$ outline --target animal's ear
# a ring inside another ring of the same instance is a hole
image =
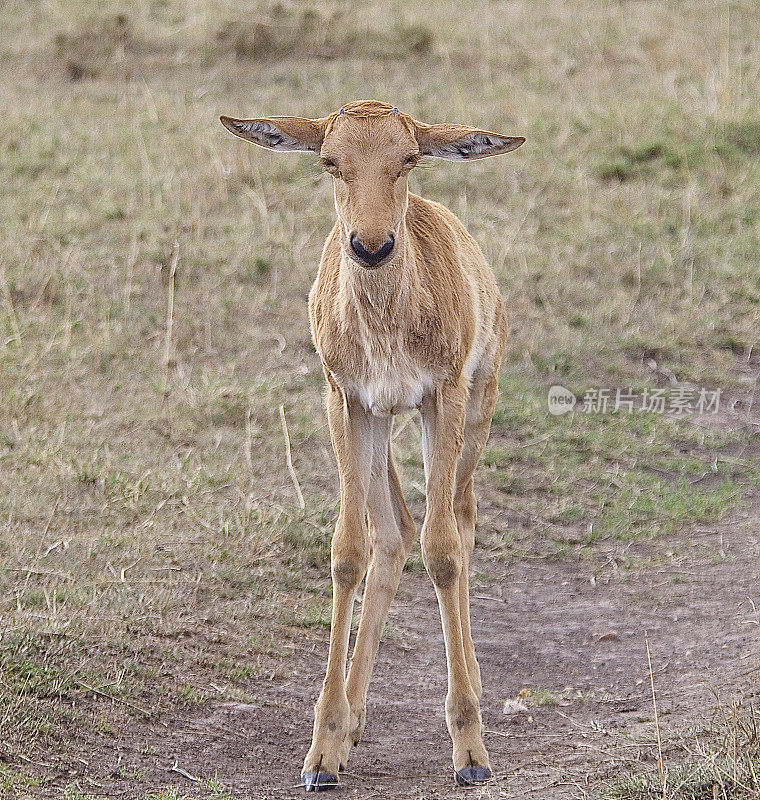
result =
[[[449,160],[471,160],[504,154],[516,149],[524,143],[525,137],[506,136],[461,125],[445,124],[426,125],[417,123],[417,138],[421,154]]]
[[[255,119],[236,119],[221,115],[220,121],[232,133],[257,145],[279,151],[305,151],[320,152],[328,119],[310,119],[287,116],[277,116]]]

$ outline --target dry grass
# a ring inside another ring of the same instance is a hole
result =
[[[757,722],[756,710],[735,705],[722,706],[711,728],[694,732],[671,745],[671,753],[664,776],[660,771],[636,771],[593,795],[606,800],[730,800],[749,800],[760,796],[760,733]]]
[[[498,558],[568,554],[602,562],[623,542],[629,559],[678,557],[689,550],[691,524],[722,517],[757,485],[758,469],[753,395],[757,374],[760,147],[757,108],[759,22],[752,2],[731,2],[728,24],[715,25],[715,4],[648,0],[639,4],[487,3],[464,15],[446,3],[363,5],[349,15],[340,5],[187,2],[27,3],[4,4],[4,36],[0,45],[0,157],[2,240],[0,266],[0,604],[2,654],[0,744],[9,755],[63,746],[63,721],[75,732],[96,724],[82,704],[95,688],[119,698],[99,725],[202,698],[210,675],[230,698],[252,689],[240,668],[276,670],[281,639],[325,616],[327,543],[336,512],[336,479],[321,405],[322,375],[308,333],[304,301],[332,215],[330,187],[309,157],[277,157],[233,141],[216,122],[219,114],[297,113],[319,115],[359,97],[387,99],[423,120],[452,120],[528,136],[528,144],[512,158],[464,166],[442,163],[416,171],[414,188],[451,206],[479,239],[499,278],[512,315],[512,335],[492,449],[481,472],[484,541]],[[670,376],[724,390],[737,404],[717,421],[547,416],[544,398],[548,385],[656,387]],[[420,481],[413,420],[397,440],[411,485]],[[679,536],[678,548],[640,550],[629,545],[662,533]],[[306,508],[301,509],[285,454],[281,407]],[[171,341],[167,334],[168,292],[175,241]],[[411,487],[410,500],[419,513],[421,494]]]

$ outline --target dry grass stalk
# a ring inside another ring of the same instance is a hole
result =
[[[165,278],[165,282],[167,286],[167,298],[166,317],[164,349],[162,362],[163,366],[163,373],[161,389],[161,404],[162,408],[168,393],[168,384],[170,371],[175,362],[172,356],[172,342],[176,277],[176,272],[179,255],[179,244],[175,241],[173,245]]]
[[[286,456],[286,460],[288,471],[291,477],[298,500],[299,506],[302,510],[305,509],[305,502],[294,466],[292,461],[291,444],[283,405],[280,405],[279,409],[283,432],[285,438]]]
[[[662,784],[662,794],[663,800],[667,798],[667,773],[664,766],[662,748],[661,732],[660,730],[654,679],[649,641],[647,632],[645,632],[645,640],[649,673],[652,696],[658,751],[658,768]]]

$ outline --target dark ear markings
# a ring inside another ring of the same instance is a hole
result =
[[[520,146],[524,140],[519,137],[500,137],[482,134],[474,134],[455,144],[456,151],[463,160],[476,159],[510,152]]]
[[[259,146],[281,151],[300,151],[317,152],[316,143],[304,141],[291,135],[281,128],[280,125],[292,124],[287,117],[281,122],[272,122],[267,119],[237,119],[223,116],[219,118],[225,127],[233,133]],[[298,122],[310,122],[305,119]]]
[[[455,161],[474,160],[508,153],[522,145],[525,139],[521,137],[508,136],[477,129],[469,129],[463,126],[435,125],[431,126],[423,126],[418,137],[423,155]]]
[[[283,143],[284,139],[274,126],[265,123],[257,122],[250,122],[246,123],[242,123],[236,126],[240,130],[245,133],[256,134],[268,142],[273,146],[276,146]]]

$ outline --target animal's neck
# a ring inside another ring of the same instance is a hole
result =
[[[341,294],[345,303],[355,309],[368,324],[391,324],[407,312],[413,301],[417,279],[416,263],[406,224],[404,223],[398,237],[399,252],[397,257],[390,262],[376,269],[367,269],[356,264],[346,256],[342,255],[340,271]]]

